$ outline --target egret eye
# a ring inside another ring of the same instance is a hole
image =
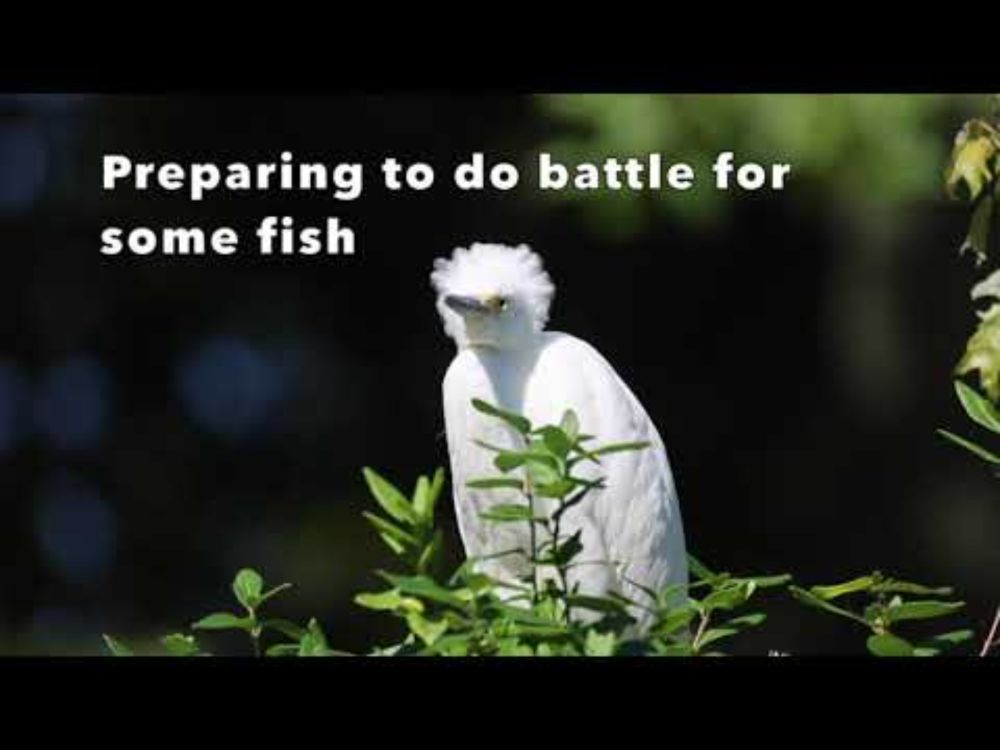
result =
[[[498,313],[507,309],[508,303],[507,299],[498,295],[494,295],[484,300],[483,303],[486,309],[493,313]]]

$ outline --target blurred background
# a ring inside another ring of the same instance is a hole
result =
[[[710,566],[746,574],[792,572],[802,584],[830,583],[877,569],[920,582],[953,585],[970,606],[963,621],[982,631],[1000,596],[1000,487],[981,464],[934,435],[940,425],[977,438],[954,401],[950,373],[976,323],[967,289],[982,273],[956,254],[969,220],[969,206],[946,201],[941,180],[954,134],[965,119],[989,109],[988,96],[653,96],[649,95],[313,97],[2,95],[0,116],[0,654],[98,654],[103,631],[137,645],[231,604],[230,582],[238,567],[253,566],[271,583],[295,582],[274,610],[295,620],[317,615],[335,647],[362,652],[397,635],[394,623],[352,605],[353,594],[378,584],[372,570],[392,562],[360,514],[371,506],[359,470],[368,464],[403,486],[447,461],[439,386],[454,349],[439,327],[428,279],[432,260],[472,241],[527,242],[542,254],[558,286],[551,324],[596,344],[642,400],[665,438],[677,479],[690,549]],[[194,204],[182,193],[100,191],[101,155],[122,152],[137,161],[274,161],[286,149],[302,161],[361,161],[372,176],[385,155],[431,163],[439,182],[428,192],[390,193],[369,178],[361,201],[341,204],[323,192],[218,193]],[[738,161],[791,162],[792,179],[784,192],[540,193],[529,178],[539,149],[571,162],[662,152],[666,161],[688,161],[704,176],[716,152],[734,150]],[[236,226],[245,240],[241,254],[216,258],[101,257],[99,232],[105,226]],[[735,642],[738,652],[842,653],[863,651],[863,636],[847,624],[779,600],[763,632]],[[269,214],[293,216],[301,226],[337,216],[356,231],[359,252],[353,257],[258,258],[249,242],[256,223]],[[449,186],[450,169],[474,151],[523,165],[522,185],[511,192],[463,193]],[[453,561],[461,554],[449,498],[441,507]],[[244,643],[224,634],[205,639],[217,653],[239,653]]]

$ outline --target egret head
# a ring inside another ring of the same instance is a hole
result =
[[[456,248],[450,260],[442,258],[435,261],[431,281],[437,295],[437,308],[443,320],[446,333],[454,339],[459,347],[477,346],[497,348],[514,348],[527,343],[544,329],[555,288],[543,267],[541,259],[526,245],[512,247],[496,244],[473,243],[469,248]]]

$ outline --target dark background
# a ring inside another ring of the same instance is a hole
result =
[[[525,242],[541,253],[558,288],[550,326],[587,339],[602,351],[645,404],[667,443],[679,489],[690,550],[711,565],[741,573],[793,572],[802,584],[830,583],[878,568],[915,581],[954,585],[969,605],[963,621],[982,631],[1000,591],[1000,501],[986,469],[933,434],[939,425],[976,437],[954,402],[950,373],[975,322],[967,292],[977,273],[956,251],[968,222],[968,207],[945,201],[940,187],[951,139],[963,120],[989,106],[986,97],[901,96],[311,97],[4,95],[0,100],[0,454],[0,653],[100,653],[102,631],[138,644],[230,604],[229,582],[238,567],[253,566],[269,581],[296,583],[276,609],[295,619],[318,616],[336,647],[364,651],[396,634],[394,623],[352,605],[352,595],[376,584],[372,570],[391,561],[360,515],[370,505],[359,469],[368,464],[404,486],[446,462],[439,384],[454,350],[439,325],[428,280],[432,260],[472,241]],[[722,149],[757,162],[792,161],[792,179],[784,193],[545,197],[531,187],[533,154],[549,147],[569,160],[663,152],[666,159],[705,163]],[[274,161],[284,149],[303,161],[364,161],[367,181],[362,199],[344,204],[323,193],[214,194],[194,205],[182,194],[100,190],[100,156],[123,152],[137,161]],[[107,226],[237,226],[244,240],[238,256],[217,258],[105,258],[98,253],[100,229]],[[863,650],[863,638],[850,627],[781,599],[768,606],[770,626],[741,642],[740,652],[840,653]],[[359,249],[354,257],[259,258],[253,253],[253,227],[270,214],[293,216],[300,227],[335,215],[355,230]],[[448,186],[451,168],[474,151],[524,165],[522,186],[510,192],[463,193]],[[389,193],[377,182],[377,164],[387,155],[433,164],[439,180],[427,193]],[[459,555],[449,497],[442,508],[453,560]],[[211,642],[219,652],[238,652],[244,644],[220,636]]]

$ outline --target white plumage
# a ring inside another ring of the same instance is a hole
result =
[[[536,254],[524,245],[515,248],[490,244],[473,244],[469,249],[457,248],[451,259],[437,259],[431,277],[445,329],[458,345],[458,352],[445,375],[443,386],[444,412],[457,518],[466,553],[475,558],[529,547],[528,524],[489,524],[478,515],[491,504],[517,501],[513,491],[469,489],[468,480],[496,475],[493,454],[472,442],[476,439],[517,450],[520,438],[503,423],[475,410],[470,403],[475,397],[528,417],[534,425],[558,424],[566,409],[575,410],[583,431],[596,436],[595,444],[648,440],[649,448],[604,456],[601,466],[587,466],[591,477],[604,476],[606,488],[595,491],[566,514],[564,524],[567,534],[582,530],[582,564],[571,569],[571,583],[580,583],[581,593],[602,594],[614,590],[641,602],[646,597],[636,585],[659,591],[670,584],[687,583],[687,562],[683,527],[672,474],[663,442],[644,408],[602,355],[587,343],[568,334],[544,331],[554,287]],[[506,555],[481,562],[481,569],[502,579],[513,579],[526,573],[523,556]],[[646,617],[636,610],[642,626]]]

